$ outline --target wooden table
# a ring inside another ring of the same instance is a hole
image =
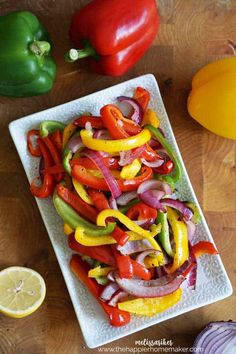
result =
[[[236,217],[235,142],[214,135],[204,129],[189,117],[186,108],[186,101],[193,74],[205,64],[216,59],[232,55],[232,49],[228,41],[236,41],[236,0],[222,0],[159,0],[159,8],[161,19],[161,27],[153,46],[138,64],[126,75],[120,78],[104,77],[88,72],[85,64],[65,64],[63,57],[64,53],[69,47],[68,28],[71,16],[75,9],[89,1],[40,0],[36,1],[17,0],[0,0],[0,14],[15,10],[27,9],[36,13],[49,29],[54,45],[54,55],[57,61],[58,71],[57,79],[52,91],[47,95],[23,99],[0,98],[0,269],[13,265],[29,266],[40,272],[46,281],[47,295],[43,305],[35,314],[17,321],[0,315],[0,354],[50,354],[54,353],[61,354],[98,353],[97,349],[91,350],[86,347],[58,264],[36,204],[29,191],[29,186],[23,169],[8,131],[8,124],[15,119],[66,102],[145,73],[153,73],[159,82],[164,101],[185,163],[196,194],[202,207],[229,276],[235,290],[236,238]],[[227,299],[183,315],[104,346],[108,348],[129,346],[134,347],[135,340],[147,338],[155,340],[164,338],[173,340],[175,346],[189,347],[202,327],[210,321],[236,319],[236,300],[234,295]]]

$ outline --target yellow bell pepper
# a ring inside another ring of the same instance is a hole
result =
[[[188,239],[187,227],[184,221],[179,220],[179,216],[177,212],[171,208],[167,207],[167,218],[172,229],[174,241],[175,241],[175,252],[172,266],[168,269],[170,273],[174,272],[176,270],[187,260],[189,256]]]
[[[147,239],[155,250],[160,250],[158,251],[162,252],[160,247],[157,242],[152,238],[157,235],[158,232],[160,232],[160,226],[156,225],[155,224],[151,226],[151,231],[145,230],[135,223],[125,215],[120,212],[120,211],[112,209],[105,209],[99,213],[97,217],[97,225],[100,226],[106,226],[106,219],[110,217],[116,218],[130,230],[142,236],[142,237]]]
[[[83,201],[84,201],[88,204],[93,205],[93,203],[85,188],[81,183],[76,180],[77,179],[72,178],[73,185],[77,193]]]
[[[160,121],[158,117],[157,116],[156,112],[152,109],[147,109],[145,112],[144,117],[142,122],[142,126],[146,126],[144,125],[149,124],[156,128],[158,128],[160,124]]]
[[[67,224],[64,224],[64,232],[66,236],[67,234],[67,236],[71,234],[71,233],[75,231]]]
[[[103,268],[100,266],[98,266],[94,268],[89,270],[88,275],[88,277],[97,278],[95,277],[106,276],[111,270],[115,270],[114,269],[113,267],[103,267]]]
[[[157,267],[161,265],[163,265],[163,264],[162,260],[158,259],[160,258],[159,255],[157,255],[153,257],[149,256],[145,257],[144,261],[145,267],[149,269],[150,268]]]
[[[151,134],[149,130],[148,129],[144,129],[139,133],[136,135],[131,136],[127,138],[114,140],[103,140],[93,138],[93,134],[91,131],[83,129],[84,130],[81,130],[80,134],[82,141],[86,147],[90,148],[97,151],[102,151],[110,153],[118,152],[123,151],[127,151],[138,147],[145,144],[146,143],[151,139]]]
[[[123,310],[136,315],[148,316],[152,316],[161,312],[171,307],[175,304],[181,299],[182,291],[180,288],[174,292],[168,295],[162,297],[150,298],[140,298],[126,301],[118,303],[118,309]]]
[[[139,159],[136,159],[132,161],[133,162],[123,167],[120,173],[120,177],[123,179],[131,179],[135,177],[138,173],[140,170],[142,166],[141,161],[140,163]]]
[[[187,105],[189,114],[204,127],[216,134],[227,138],[236,139],[236,107],[235,103],[236,83],[236,57],[232,57],[213,62],[207,65],[198,71],[193,78],[192,83],[192,90],[188,98],[188,103]]]
[[[64,150],[66,146],[70,139],[72,135],[76,130],[76,126],[72,123],[69,123],[65,128],[63,131],[63,148]]]

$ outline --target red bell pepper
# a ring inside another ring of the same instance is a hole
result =
[[[80,165],[86,168],[87,169],[95,170],[98,169],[97,165],[90,159],[86,157],[77,157],[79,158],[72,159],[70,162],[71,167],[75,165]],[[120,167],[119,163],[119,159],[114,157],[104,157],[103,160],[104,163],[109,169],[114,170],[118,169]]]
[[[86,57],[91,56],[90,62],[92,70],[106,75],[117,76],[122,75],[134,65],[148,49],[152,43],[156,35],[159,25],[159,17],[156,6],[155,0],[141,0],[134,2],[134,0],[93,0],[80,10],[76,11],[72,19],[70,30],[70,36],[73,43],[77,48],[84,46],[84,49],[76,50],[70,50],[68,54],[68,60],[71,61]]]
[[[110,205],[109,205],[108,201],[103,192],[93,189],[89,188],[87,191],[95,206],[99,212],[105,209],[110,209]],[[119,226],[116,226],[111,235],[117,242],[118,244],[122,246],[128,241],[129,237],[126,232],[122,230]],[[109,218],[109,221],[112,221],[112,218]]]
[[[85,202],[76,194],[72,192],[67,188],[60,184],[58,185],[57,186],[57,193],[59,197],[60,197],[74,209],[82,216],[96,224],[96,219],[98,214],[96,210],[91,206]]]
[[[115,248],[117,247],[112,246],[113,251],[116,261],[119,273],[119,276],[122,278],[128,278],[128,279],[132,278],[134,274],[133,269],[133,265],[131,259],[129,255],[121,255],[119,251]]]
[[[174,168],[174,163],[170,160],[166,162],[165,162],[160,166],[159,167],[154,169],[154,171],[158,173],[163,175],[167,175],[167,174],[171,173]]]
[[[39,147],[37,142],[38,140],[39,134],[39,130],[31,129],[33,130],[28,131],[27,136],[27,147],[31,155],[35,157],[39,157],[42,156],[42,153]],[[35,144],[33,144],[32,139],[33,137],[37,137],[36,138]]]
[[[94,176],[87,171],[84,167],[79,165],[75,165],[72,169],[72,176],[77,180],[83,184],[94,189],[99,189],[103,191],[110,191],[110,190],[104,178],[101,178]],[[118,179],[117,181],[120,188],[122,192],[132,191],[137,190],[138,186],[143,182],[152,178],[153,174],[152,169],[146,166],[144,166],[141,170],[141,175],[140,175],[129,180]]]
[[[58,150],[54,144],[49,136],[43,138],[42,139],[47,147],[50,153],[55,164],[60,165],[62,161],[61,156]],[[55,174],[55,179],[58,183],[59,182],[63,179],[64,175],[64,173],[60,173],[56,175]]]
[[[64,172],[64,168],[63,168],[62,164],[57,164],[59,165],[54,165],[42,170],[43,173],[55,174],[59,174]]]
[[[32,194],[36,197],[42,198],[46,198],[52,195],[54,187],[54,180],[52,175],[48,173],[45,173],[43,177],[43,181],[41,186],[40,187],[36,186],[34,181],[31,183],[30,190]],[[53,163],[52,157],[51,156],[47,148],[41,138],[39,138],[38,141],[38,145],[42,154],[43,159],[45,168],[49,168]]]
[[[96,282],[93,278],[88,278],[88,272],[90,268],[88,264],[82,260],[80,256],[74,254],[71,259],[70,264],[71,269],[74,273],[80,280],[89,290],[92,294],[98,301],[105,311],[109,318],[110,324],[117,327],[123,326],[129,323],[131,318],[130,314],[128,312],[120,310],[118,308],[110,306],[105,303],[99,299],[103,287]]]
[[[128,211],[126,215],[132,220],[137,220],[152,219],[156,219],[157,215],[157,210],[149,206],[142,202],[139,203],[131,207]]]
[[[138,277],[144,280],[150,280],[152,277],[152,272],[146,268],[146,267],[132,259],[131,258],[131,262],[133,267],[133,275]]]
[[[89,116],[81,116],[77,118],[76,119],[73,124],[78,127],[84,128],[86,123],[90,123],[92,127],[93,128],[97,129],[101,129],[104,128],[104,125],[102,120],[101,117]]]
[[[146,111],[148,104],[150,100],[150,93],[148,91],[141,87],[137,87],[135,90],[134,94],[134,98],[136,99],[143,109],[144,113]]]
[[[204,254],[218,254],[218,252],[214,246],[211,242],[203,241],[201,241],[196,244],[192,246],[192,250],[195,256],[195,257],[199,257]]]
[[[62,131],[61,130],[57,130],[55,131],[49,135],[54,145],[55,145],[59,152],[61,152],[63,148],[63,147]]]
[[[96,260],[111,266],[116,266],[116,264],[114,256],[110,246],[106,245],[98,246],[84,246],[80,244],[75,240],[74,233],[73,233],[68,236],[68,244],[70,248],[74,251],[75,251],[84,255],[86,255]]]

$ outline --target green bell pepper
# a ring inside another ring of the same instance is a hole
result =
[[[59,130],[63,131],[66,126],[64,123],[58,121],[46,120],[42,122],[41,121],[40,128],[40,136],[44,138],[45,137],[46,137],[50,134],[58,130]]]
[[[49,55],[51,46],[50,45],[47,31],[39,21],[35,15],[27,11],[11,12],[6,15],[0,16],[0,95],[6,96],[21,97],[39,95],[48,92],[52,87],[56,74],[56,65],[54,61]]]
[[[170,242],[170,237],[169,226],[167,217],[167,213],[166,213],[159,211],[158,212],[157,223],[161,223],[161,230],[159,234],[158,233],[158,237],[160,241],[162,246],[168,255],[173,258],[174,257],[174,253]]]

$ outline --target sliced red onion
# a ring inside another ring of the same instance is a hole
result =
[[[134,279],[129,279],[121,278],[117,275],[116,274],[115,279],[116,281],[121,288],[128,293],[134,296],[145,298],[159,297],[167,295],[177,290],[185,279],[182,275],[178,276],[173,280],[163,285],[150,285],[150,281],[146,281]],[[160,279],[156,279],[156,281],[158,280]]]
[[[187,221],[190,221],[193,216],[193,212],[188,208],[186,206],[183,202],[179,200],[175,200],[170,198],[166,198],[164,199],[163,199],[159,202],[164,206],[168,206],[178,210],[184,217]]]
[[[154,149],[158,149],[162,146],[161,145],[159,141],[153,138],[149,141],[148,145],[149,143],[149,146],[153,148]],[[158,150],[158,154],[159,154],[159,150]]]
[[[80,148],[85,147],[81,140],[80,136],[73,136],[69,141],[66,147],[69,149],[74,153],[76,153]]]
[[[126,165],[131,163],[136,159],[140,157],[142,155],[146,148],[146,145],[143,145],[135,149],[127,151],[121,151],[120,154],[120,158],[119,165],[122,166],[126,166]]]
[[[84,155],[91,159],[97,166],[100,170],[103,175],[106,182],[109,187],[110,190],[113,197],[114,198],[118,198],[122,193],[116,180],[109,169],[104,163],[102,158],[99,152],[87,149],[83,151],[83,155]]]
[[[93,135],[93,138],[97,139],[101,139],[110,140],[111,138],[110,134],[109,133],[106,129],[102,129],[100,130],[96,130]]]
[[[196,230],[196,225],[191,220],[189,221],[185,221],[187,228],[188,237],[189,241],[192,241],[194,235]]]
[[[167,273],[164,267],[163,266],[159,266],[157,267],[156,268],[156,274],[158,278],[160,278],[167,275]]]
[[[133,192],[128,192],[124,193],[116,200],[117,204],[121,205],[122,206],[126,206],[129,202],[137,197],[137,192],[135,191],[131,191]]]
[[[100,297],[102,300],[107,301],[111,299],[113,295],[117,292],[118,289],[119,291],[119,285],[117,283],[113,282],[106,285],[101,294]]]
[[[141,194],[149,190],[159,190],[164,192],[164,193],[169,195],[172,194],[172,191],[170,187],[167,183],[158,180],[153,179],[146,181],[142,182],[138,188],[137,193],[140,194]]]
[[[125,243],[126,244],[122,246],[118,245],[117,248],[123,255],[129,255],[135,253],[144,251],[151,248],[152,247],[148,240],[144,239],[140,240],[134,241],[129,241]]]
[[[108,305],[115,307],[116,307],[117,303],[121,300],[127,297],[128,295],[128,293],[122,290],[117,290],[117,291],[112,297],[108,303]]]
[[[110,197],[109,202],[110,208],[116,210],[118,210],[117,203],[116,204],[116,199],[115,199],[112,197]]]
[[[198,335],[194,342],[193,346],[194,352],[199,352],[210,354],[232,354],[236,353],[236,322],[230,321],[219,321],[217,322],[212,322],[207,325]]]
[[[113,282],[115,282],[114,273],[113,269],[112,271],[110,271],[107,275],[107,279]]]
[[[166,210],[165,208],[160,201],[160,199],[166,194],[162,191],[154,190],[149,190],[139,195],[139,198],[145,203],[150,206],[154,208],[162,211],[165,212]]]
[[[145,165],[152,168],[156,168],[161,166],[164,162],[164,160],[160,159],[156,159],[155,161],[149,162],[144,159],[145,158],[141,158],[141,162]]]
[[[143,110],[142,106],[138,103],[138,101],[133,98],[128,97],[124,96],[119,96],[117,98],[119,102],[124,102],[129,104],[133,107],[134,111],[130,118],[136,123],[139,124],[143,123],[142,122],[144,113]]]
[[[136,257],[136,261],[141,264],[145,266],[144,260],[149,254],[153,254],[157,255],[160,254],[160,251],[152,249],[148,249],[146,250],[141,253]]]
[[[148,229],[155,221],[155,219],[154,218],[150,218],[148,219],[136,220],[132,220],[135,224],[140,226],[145,229]]]

